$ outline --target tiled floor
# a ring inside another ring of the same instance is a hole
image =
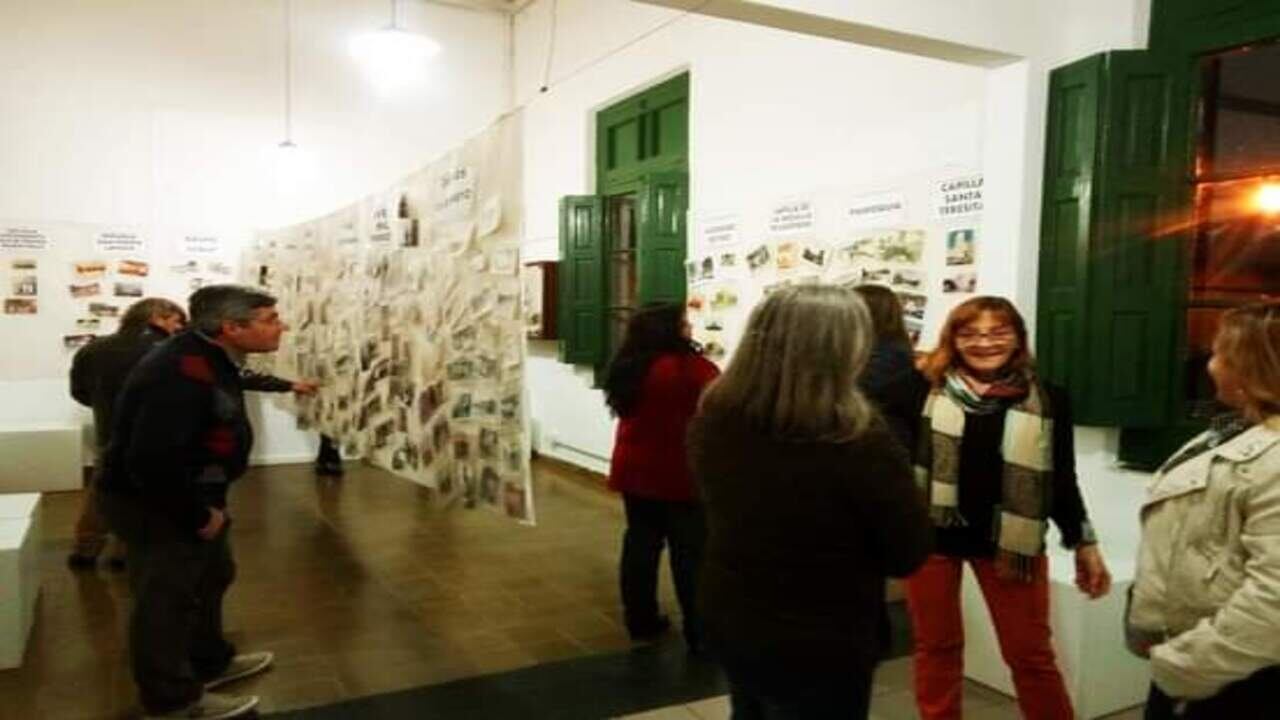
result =
[[[239,575],[225,603],[229,635],[244,648],[269,648],[277,652],[277,667],[243,689],[263,696],[263,711],[301,707],[629,647],[617,605],[616,560],[622,520],[618,503],[572,471],[540,462],[536,475],[539,527],[525,528],[487,511],[445,511],[432,505],[425,489],[353,463],[342,481],[316,481],[308,466],[281,466],[254,470],[234,488],[231,504]],[[79,500],[79,492],[45,495],[42,598],[23,668],[0,672],[0,705],[3,717],[68,720],[130,717],[137,710],[125,660],[126,580],[106,570],[74,574],[63,565]],[[673,603],[664,582],[665,603]]]
[[[264,712],[303,707],[628,648],[617,602],[616,561],[622,526],[620,504],[583,473],[541,461],[534,471],[540,526],[526,529],[490,512],[446,511],[432,505],[427,490],[353,463],[342,481],[317,481],[305,465],[256,469],[233,490],[232,509],[239,574],[226,602],[228,632],[244,649],[269,648],[278,654],[274,670],[236,690],[262,695]],[[128,587],[123,577],[104,570],[74,574],[63,565],[80,494],[66,493],[45,496],[42,598],[23,668],[0,672],[0,715],[27,720],[112,720],[136,715],[134,691],[124,661]],[[875,718],[914,718],[907,663],[897,660],[878,672]],[[1016,713],[1008,699],[977,686],[966,687],[976,718],[1014,718]],[[644,717],[728,717],[724,699],[712,699]],[[664,606],[676,610],[664,576]]]
[[[874,680],[870,720],[917,720],[919,716],[915,708],[911,690],[910,658],[901,658],[880,665]],[[965,720],[1018,720],[1021,716],[1012,699],[972,682],[966,682],[964,688]],[[730,715],[728,697],[724,696],[627,716],[625,720],[727,720]],[[1136,708],[1108,716],[1105,720],[1142,720],[1142,708]]]

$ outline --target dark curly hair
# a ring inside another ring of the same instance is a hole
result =
[[[625,417],[633,413],[638,403],[642,385],[653,362],[660,355],[671,353],[701,354],[698,344],[683,336],[684,312],[682,305],[670,303],[649,303],[634,313],[629,320],[624,340],[609,365],[603,387],[606,403],[615,416]]]

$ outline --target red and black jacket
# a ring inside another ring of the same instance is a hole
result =
[[[194,532],[208,523],[209,508],[225,508],[228,485],[244,473],[254,438],[246,415],[240,370],[222,348],[195,332],[184,332],[160,344],[131,371],[117,400],[111,443],[107,449],[102,480],[102,491],[136,497],[145,505],[171,519],[179,527]]]

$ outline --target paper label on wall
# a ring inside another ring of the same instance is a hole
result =
[[[49,236],[42,230],[28,226],[10,226],[0,229],[0,250],[28,252],[38,252],[47,250],[49,245]]]
[[[945,178],[939,181],[934,189],[934,204],[937,218],[944,221],[956,218],[979,214],[983,211],[983,189],[984,179],[982,173],[976,173]]]
[[[815,214],[813,203],[809,200],[791,200],[776,204],[771,210],[769,222],[769,232],[774,235],[810,234],[814,230]]]
[[[906,210],[906,200],[901,192],[887,192],[862,196],[854,199],[847,210],[846,215],[851,227],[859,228],[895,226],[905,222]]]
[[[740,236],[740,216],[736,214],[718,214],[701,218],[699,222],[699,236],[703,247],[736,244]]]
[[[216,235],[195,233],[184,233],[179,240],[179,251],[185,255],[215,255],[221,253],[223,246],[221,238]]]
[[[145,238],[136,232],[125,230],[108,230],[94,233],[94,246],[96,251],[106,253],[122,253],[139,254],[145,252]]]
[[[469,215],[473,210],[475,198],[476,175],[469,166],[457,166],[438,174],[435,184],[435,200],[432,207],[438,219],[443,220],[453,219]]]
[[[395,222],[399,217],[399,209],[403,196],[399,191],[388,195],[374,198],[370,214],[369,238],[371,242],[378,243],[389,242],[396,238],[396,231]]]

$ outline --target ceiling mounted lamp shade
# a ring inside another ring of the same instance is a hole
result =
[[[426,36],[410,32],[397,26],[396,3],[391,1],[391,21],[388,26],[374,32],[360,34],[350,40],[349,49],[353,57],[363,68],[371,83],[381,96],[403,90],[416,84],[424,77],[429,61],[441,51],[441,45]]]

